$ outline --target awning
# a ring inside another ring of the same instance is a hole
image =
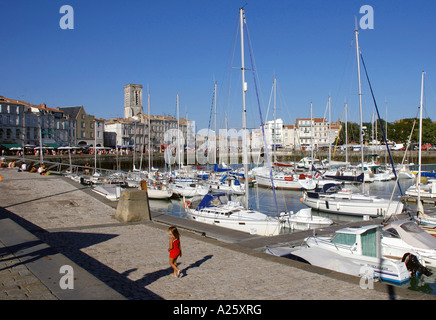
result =
[[[4,144],[0,145],[2,146],[9,149],[12,148],[21,148],[21,145],[15,143],[13,144]]]
[[[56,149],[60,147],[59,146],[58,144],[53,144],[47,143],[43,145],[46,147],[52,148]]]

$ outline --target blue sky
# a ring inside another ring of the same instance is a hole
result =
[[[124,0],[102,1],[68,0],[0,1],[0,36],[2,40],[1,61],[0,95],[37,104],[44,103],[51,107],[83,105],[88,113],[104,119],[123,115],[123,88],[126,83],[138,83],[150,88],[152,114],[176,114],[176,94],[180,93],[180,115],[195,120],[198,129],[208,127],[212,102],[214,80],[218,82],[218,125],[224,127],[224,114],[227,114],[229,127],[241,128],[241,72],[235,68],[240,67],[240,49],[237,37],[238,9],[246,3],[245,9],[249,33],[254,56],[264,117],[267,111],[274,74],[278,83],[277,116],[283,118],[286,124],[293,124],[298,117],[310,117],[310,102],[312,102],[314,117],[323,117],[329,95],[332,102],[332,120],[342,117],[345,99],[349,105],[349,120],[358,122],[356,58],[354,44],[354,20],[363,17],[359,12],[361,5],[371,5],[374,10],[374,29],[360,30],[359,40],[381,114],[384,119],[387,101],[389,121],[416,116],[420,95],[421,71],[426,70],[425,101],[424,115],[436,120],[436,40],[434,24],[436,5],[434,1],[362,1],[220,0],[194,0],[176,1]],[[247,99],[248,127],[259,127],[259,116],[251,70],[246,75],[249,88]],[[59,27],[60,7],[67,4],[74,8],[74,30],[63,30]],[[364,122],[371,119],[373,103],[362,72],[364,111]],[[246,68],[251,66],[246,48]],[[144,112],[148,108],[144,100]]]

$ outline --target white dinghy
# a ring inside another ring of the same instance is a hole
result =
[[[312,214],[312,208],[304,208],[295,213],[291,212],[284,212],[280,213],[280,217],[285,219],[285,226],[293,230],[310,230],[318,228],[330,226],[333,222],[332,220],[326,217],[322,217],[318,216]]]

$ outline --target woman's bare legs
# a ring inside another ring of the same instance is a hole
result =
[[[177,267],[177,258],[173,259],[175,258],[169,258],[169,263],[172,268],[173,268],[174,272],[173,276],[178,276],[180,271],[179,270]]]

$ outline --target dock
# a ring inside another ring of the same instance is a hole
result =
[[[268,246],[296,244],[314,231],[297,232],[270,237],[260,237],[152,211],[152,221],[121,224],[115,218],[116,204],[94,193],[90,188],[58,175],[42,175],[10,169],[0,169],[0,212],[0,245],[2,250],[0,275],[1,299],[73,300],[77,299],[112,300],[263,300],[389,300],[397,299],[434,300],[436,296],[401,288],[377,281],[372,289],[361,289],[359,278],[267,254],[262,250]],[[179,260],[182,278],[174,278],[168,262],[168,225],[176,225],[180,230],[183,255]],[[74,271],[74,289],[62,289],[59,284],[64,274],[59,272],[61,265],[70,265]],[[318,235],[331,233],[342,224],[316,230]]]

